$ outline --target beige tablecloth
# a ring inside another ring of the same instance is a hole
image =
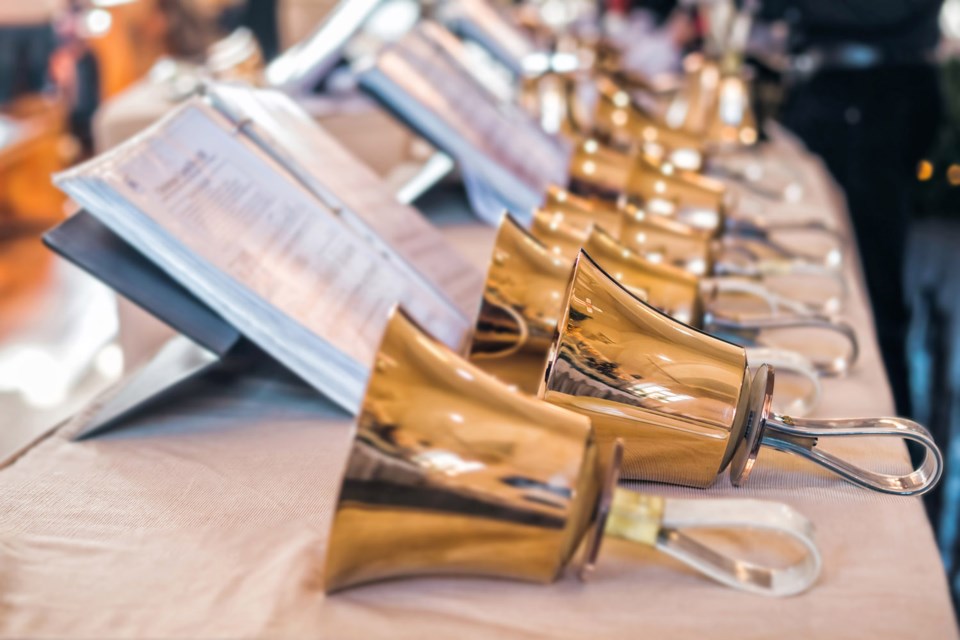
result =
[[[644,490],[685,497],[740,496],[782,500],[796,506],[816,523],[825,566],[821,581],[807,595],[774,601],[723,588],[650,551],[613,540],[606,542],[595,578],[586,585],[569,576],[547,586],[468,578],[421,579],[380,584],[325,597],[321,586],[326,538],[342,465],[351,436],[351,420],[302,387],[256,376],[239,378],[224,374],[207,377],[179,400],[107,436],[77,443],[69,439],[77,424],[65,426],[0,472],[0,634],[11,637],[226,637],[281,636],[337,638],[641,637],[651,638],[954,638],[958,634],[933,536],[918,499],[879,496],[848,485],[782,453],[763,452],[748,487],[734,490],[724,478],[708,491],[649,485]],[[847,314],[861,331],[863,357],[853,376],[828,382],[820,415],[849,416],[890,413],[892,406],[861,287],[857,283]],[[830,443],[829,449],[881,470],[903,469],[907,458],[901,443]],[[456,216],[445,222],[449,237],[482,264],[493,233]],[[817,164],[804,162],[805,180],[816,192],[807,196],[820,209],[838,211]]]

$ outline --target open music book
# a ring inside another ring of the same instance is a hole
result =
[[[111,151],[54,177],[57,184],[108,228],[260,348],[345,409],[355,411],[360,405],[368,371],[390,308],[401,302],[420,323],[451,347],[459,349],[466,338],[482,284],[481,278],[414,209],[398,204],[378,180],[281,94],[236,86],[212,85],[207,97],[189,100],[151,127]]]
[[[547,188],[552,184],[566,185],[571,150],[568,144],[544,132],[535,121],[517,107],[501,102],[474,79],[462,62],[466,54],[457,50],[463,46],[449,31],[435,23],[424,21],[397,42],[384,47],[376,58],[358,67],[358,78],[362,87],[430,142],[456,159],[462,168],[472,205],[477,214],[491,223],[497,223],[505,207],[523,221],[529,220],[532,210],[540,205]]]

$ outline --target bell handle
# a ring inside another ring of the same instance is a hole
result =
[[[820,277],[833,280],[839,289],[838,294],[829,298],[813,308],[822,313],[832,313],[840,310],[849,294],[849,286],[843,272],[835,266],[824,265],[803,260],[781,259],[761,259],[747,248],[736,244],[726,244],[725,248],[734,253],[742,253],[746,258],[746,263],[739,263],[726,260],[719,262],[716,267],[716,276],[738,276],[763,280],[770,277],[798,275]]]
[[[835,376],[844,374],[854,365],[859,355],[859,345],[856,333],[853,327],[847,323],[816,315],[808,316],[791,316],[742,319],[711,315],[707,323],[710,331],[729,331],[734,333],[743,331],[754,332],[795,328],[810,329],[820,329],[837,333],[847,340],[849,351],[845,354],[829,360],[811,359],[819,374],[826,376]]]
[[[883,493],[899,495],[920,495],[932,489],[940,479],[943,469],[943,456],[929,432],[918,423],[902,418],[887,417],[822,420],[803,419],[774,414],[767,418],[761,441],[762,445],[802,456],[857,485]],[[846,460],[817,448],[820,438],[878,437],[901,438],[918,444],[924,448],[923,461],[909,473],[902,475],[880,473],[865,469]]]
[[[845,243],[845,236],[841,231],[819,219],[788,220],[774,221],[753,216],[745,216],[741,217],[729,217],[727,224],[729,230],[748,237],[759,238],[767,237],[771,232],[794,231],[805,231],[821,233],[832,236],[841,244]]]
[[[708,288],[714,296],[724,294],[740,294],[754,297],[759,299],[765,304],[772,315],[776,315],[782,310],[787,310],[796,315],[807,316],[817,313],[810,306],[802,302],[779,295],[760,283],[748,280],[733,278],[712,278],[705,281]]]
[[[839,288],[838,295],[828,299],[819,306],[819,312],[828,313],[839,311],[849,296],[849,286],[842,270],[836,267],[799,260],[786,261],[766,260],[756,264],[756,271],[759,278],[782,275],[809,276],[820,277],[832,280]]]
[[[795,415],[807,415],[818,406],[822,395],[822,387],[819,375],[814,365],[805,357],[798,353],[784,349],[764,347],[746,347],[747,362],[751,366],[757,366],[763,364],[771,365],[778,372],[788,371],[805,378],[809,381],[811,389],[807,394],[793,399],[787,406],[786,410]]]
[[[711,499],[707,500],[669,499],[641,494],[624,489],[617,489],[605,532],[609,534],[651,546],[716,581],[732,588],[761,595],[780,597],[798,594],[810,588],[820,575],[821,557],[814,538],[812,522],[787,504],[767,501],[743,499]],[[744,535],[760,532],[775,533],[799,543],[805,552],[799,560],[783,568],[766,566],[724,554],[691,537],[687,532],[697,529],[742,531]]]
[[[772,224],[765,222],[759,222],[751,218],[728,218],[726,225],[726,231],[731,235],[729,243],[735,245],[741,239],[752,241],[761,244],[784,259],[809,261],[816,264],[825,261],[825,256],[817,256],[801,252],[784,243],[773,238],[772,234],[779,232],[800,231],[819,232],[833,237],[836,241],[837,248],[843,248],[845,244],[844,237],[837,231],[816,220],[795,222],[785,222]]]
[[[721,180],[733,182],[752,194],[773,202],[782,202],[786,201],[786,195],[784,191],[771,186],[764,182],[750,177],[746,171],[721,165],[713,164],[710,168],[710,174]]]

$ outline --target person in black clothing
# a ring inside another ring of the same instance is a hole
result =
[[[918,163],[933,142],[941,115],[941,94],[933,55],[939,41],[938,15],[943,0],[847,0],[838,3],[819,0],[765,0],[761,15],[786,19],[791,26],[792,40],[802,74],[790,88],[780,120],[803,140],[811,150],[822,157],[830,172],[845,192],[874,313],[882,355],[893,390],[898,413],[910,416],[905,338],[909,319],[902,285],[904,256]]]

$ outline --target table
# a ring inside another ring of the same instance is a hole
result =
[[[933,536],[919,499],[875,495],[846,484],[784,453],[763,452],[747,487],[735,489],[723,478],[708,490],[630,483],[647,491],[682,497],[738,496],[780,500],[795,506],[816,523],[824,562],[823,576],[812,591],[792,599],[770,600],[725,589],[648,550],[608,539],[593,579],[586,584],[569,575],[548,586],[469,578],[419,579],[368,586],[326,597],[321,589],[326,538],[344,460],[352,435],[351,419],[301,385],[255,372],[242,376],[220,371],[201,380],[179,400],[132,421],[128,427],[90,441],[70,441],[80,422],[65,425],[0,471],[0,635],[14,637],[323,637],[591,638],[636,636],[652,638],[956,638],[957,628]],[[819,415],[840,417],[891,413],[892,404],[857,268],[848,266],[853,292],[845,315],[860,329],[863,357],[852,376],[828,382]],[[484,264],[493,233],[448,207],[436,217],[450,239],[478,264]],[[901,443],[830,443],[830,450],[886,472],[902,471],[908,459]],[[844,225],[843,208],[819,163],[805,156],[799,162],[811,204]],[[785,139],[779,151],[795,161],[802,152]]]

